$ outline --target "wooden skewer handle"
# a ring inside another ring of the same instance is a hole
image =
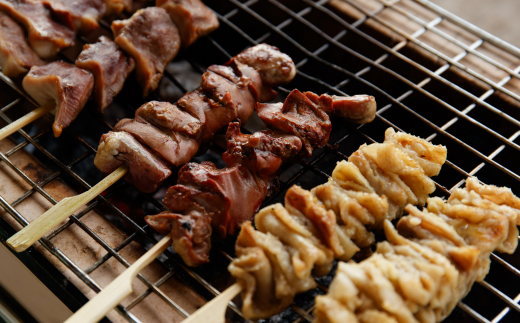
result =
[[[48,112],[54,109],[56,103],[52,102],[40,107],[28,113],[27,114],[1,129],[0,130],[0,141],[27,125],[39,118]]]
[[[58,224],[66,219],[82,206],[85,205],[120,179],[128,172],[128,166],[121,166],[88,191],[76,196],[62,199],[62,200],[24,228],[7,240],[7,244],[17,252],[23,252]]]
[[[94,323],[99,321],[112,309],[129,295],[132,293],[132,282],[139,272],[149,264],[166,249],[171,243],[171,235],[167,235],[152,248],[141,257],[132,265],[128,268],[111,283],[68,319],[64,323]]]
[[[242,285],[238,283],[235,283],[223,292],[218,296],[206,304],[188,318],[183,321],[183,323],[225,323],[225,313],[227,306],[232,299],[242,291]]]

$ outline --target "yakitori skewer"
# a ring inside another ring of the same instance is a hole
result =
[[[171,173],[170,167],[183,165],[195,155],[201,144],[210,140],[216,131],[236,119],[246,121],[254,111],[254,104],[259,101],[271,100],[276,93],[271,88],[286,83],[294,78],[296,70],[291,58],[271,46],[263,44],[245,50],[234,58],[224,66],[212,65],[204,75],[200,89],[186,94],[175,105],[165,102],[149,102],[138,109],[134,120],[124,119],[117,124],[113,132],[103,135],[95,160],[95,165],[110,176],[82,195],[65,199],[41,216],[42,220],[34,221],[9,239],[6,243],[19,252],[25,250],[53,227],[67,218],[82,206],[86,204],[118,180],[126,175],[126,180],[144,192],[154,191]],[[165,149],[171,146],[156,144],[169,142],[175,150]]]

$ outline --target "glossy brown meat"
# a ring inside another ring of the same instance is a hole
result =
[[[3,11],[24,26],[28,35],[28,41],[33,50],[42,58],[50,58],[57,54],[62,49],[73,45],[75,35],[74,31],[56,22],[52,19],[50,10],[45,7],[43,3],[35,1],[25,0],[0,0],[0,11]]]
[[[258,99],[270,99],[276,94],[271,87],[263,82],[260,76],[260,71],[232,59],[226,66],[211,66],[205,75],[202,86],[198,90],[187,93],[175,104],[153,101],[145,104],[136,111],[134,121],[124,120],[117,125],[115,130],[123,130],[133,135],[145,146],[172,165],[181,166],[193,157],[201,145],[211,139],[216,131],[228,125],[228,123],[239,118],[243,121],[247,120],[253,112],[254,105]],[[258,150],[258,156],[269,154]],[[141,190],[140,183],[134,183],[137,189]],[[152,182],[155,178],[149,178],[147,182]],[[230,158],[229,166],[234,166]],[[273,65],[267,68],[275,68]],[[132,167],[138,164],[128,165]],[[268,159],[263,162],[269,163]]]
[[[265,44],[260,44],[245,50],[235,57],[235,60],[252,67],[258,70],[263,80],[266,84],[274,86],[288,83],[293,79],[296,74],[296,68],[291,58],[287,55],[279,51],[276,47]]]
[[[125,178],[126,181],[139,187],[142,192],[149,193],[154,192],[171,173],[170,169],[167,167],[166,163],[140,144],[133,136],[125,132],[110,132],[102,136],[100,142],[94,163],[98,169],[105,173],[111,173],[120,166],[124,164],[129,165],[129,170]]]
[[[112,21],[112,29],[115,39],[115,43],[131,56],[134,58],[137,64],[137,79],[143,89],[143,96],[145,97],[158,87],[159,82],[167,65],[176,55],[180,47],[180,38],[177,28],[173,23],[164,9],[156,7],[151,7],[139,10],[130,18],[126,20]]]
[[[228,165],[242,164],[247,166],[257,175],[267,182],[277,173],[283,161],[292,157],[298,154],[302,147],[302,141],[296,136],[287,134],[282,132],[269,130],[256,132],[251,135],[242,134],[240,131],[240,124],[236,122],[229,124],[226,136],[227,146],[227,150],[223,155],[223,160]]]
[[[199,0],[156,0],[156,6],[164,8],[168,13],[171,19],[179,29],[183,47],[188,47],[200,37],[205,36],[219,27],[219,22],[214,12],[207,7]]]
[[[248,219],[250,214],[254,214],[258,209],[265,196],[266,189],[262,181],[257,181],[254,174],[247,167],[239,165],[218,170],[212,162],[204,162],[200,164],[194,163],[187,163],[179,172],[178,184],[169,189],[163,202],[174,214],[170,215],[166,218],[164,214],[153,216],[148,216],[144,219],[153,228],[165,232],[169,226],[163,222],[168,221],[172,228],[171,232],[176,250],[190,266],[197,266],[209,261],[209,249],[211,245],[211,234],[214,227],[218,239],[224,238],[228,234],[233,234],[240,224]]]
[[[319,96],[311,92],[305,92],[304,94],[313,102],[321,108],[328,114],[337,116],[348,119],[348,121],[362,124],[371,122],[375,117],[377,105],[373,96],[365,95],[343,96],[330,96],[326,94]]]
[[[162,129],[168,130],[175,133],[180,133],[190,137],[197,138],[202,129],[203,125],[198,119],[180,109],[175,105],[168,102],[151,101],[139,107],[135,114],[135,119],[140,122],[146,122],[154,125]]]
[[[123,131],[129,133],[135,137],[143,146],[148,147],[153,151],[160,156],[172,166],[181,166],[188,162],[197,151],[199,146],[196,140],[187,137],[181,134],[177,134],[173,132],[161,130],[147,123],[143,123],[133,119],[123,119],[117,123],[113,130],[114,131]]]
[[[76,118],[85,105],[91,94],[94,83],[94,79],[91,73],[68,63],[62,62],[53,62],[46,65],[38,67],[32,67],[30,71],[25,77],[22,84],[26,92],[37,102],[41,105],[54,101],[56,106],[55,120],[53,124],[53,130],[55,137],[59,137],[64,127],[69,126],[72,121]]]
[[[110,105],[113,99],[121,90],[128,75],[132,72],[135,67],[135,61],[131,58],[126,57],[122,51],[117,46],[114,42],[107,37],[101,36],[97,42],[93,44],[88,44],[84,45],[83,50],[78,57],[75,65],[89,71],[93,74],[95,79],[94,94],[95,100],[101,112]]]
[[[105,15],[108,16],[114,15],[120,13],[124,10],[128,12],[132,11],[132,6],[133,0],[104,0],[105,2],[106,8]]]
[[[99,27],[98,20],[105,14],[106,6],[104,0],[39,0],[37,1],[42,2],[48,7],[49,7],[55,17],[71,29],[79,31],[81,33],[86,34],[98,28]]]
[[[312,147],[321,148],[327,143],[330,135],[331,127],[330,119],[324,109],[314,103],[305,95],[297,90],[293,90],[286,99],[284,103],[264,104],[257,104],[256,108],[258,115],[269,128],[279,130],[286,133],[295,135],[301,138],[309,157],[312,153]]]
[[[2,73],[9,77],[15,77],[22,73],[26,72],[33,66],[38,66],[43,65],[43,62],[29,46],[26,40],[24,31],[16,22],[4,13],[0,11],[0,66],[2,69]]]

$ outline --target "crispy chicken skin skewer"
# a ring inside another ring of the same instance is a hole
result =
[[[54,56],[62,49],[73,45],[75,35],[74,31],[52,20],[50,10],[46,8],[42,2],[26,0],[0,0],[0,10],[4,12],[24,26],[27,31],[28,37],[28,41],[33,50],[42,58],[50,58]]]
[[[473,283],[484,279],[489,270],[490,260],[490,253],[496,250],[510,254],[514,253],[518,243],[518,230],[516,225],[519,209],[507,205],[514,205],[518,198],[511,194],[503,195],[499,205],[471,188],[479,187],[480,192],[485,192],[494,197],[500,196],[502,192],[511,190],[490,185],[480,185],[475,177],[471,177],[466,180],[466,188],[456,190],[447,201],[437,198],[429,198],[427,209],[422,211],[408,204],[406,208],[410,215],[402,218],[394,228],[388,220],[383,224],[388,241],[379,243],[375,254],[360,263],[339,263],[336,275],[327,294],[316,298],[315,321],[319,323],[362,322],[440,322],[448,316],[457,304],[469,291]]]
[[[430,180],[420,162],[410,163],[415,154],[426,165],[436,164],[439,171],[446,158],[446,149],[441,146],[435,146],[425,140],[403,133],[395,133],[390,127],[385,134],[385,141],[381,144],[363,145],[346,161],[339,162],[328,183],[320,185],[308,192],[295,185],[286,192],[285,206],[277,204],[263,208],[255,217],[255,223],[258,230],[254,230],[250,222],[244,222],[236,243],[236,257],[229,266],[230,273],[244,285],[242,310],[246,318],[254,320],[268,317],[280,312],[293,302],[295,294],[314,288],[317,284],[311,275],[322,276],[329,272],[335,259],[346,261],[362,248],[370,247],[375,241],[372,231],[382,229],[384,221],[399,218],[409,200],[421,205],[421,200],[411,197],[432,193],[435,187],[426,189],[415,185],[408,186],[403,180],[408,174],[389,167],[387,157],[400,165],[407,162],[410,171],[416,174],[415,180],[426,182]],[[372,153],[365,157],[372,168],[367,171],[359,168],[349,159],[366,150]],[[389,193],[402,198],[398,200],[388,198]]]
[[[126,57],[124,53],[120,50],[114,42],[107,37],[101,36],[97,43],[84,45],[83,49],[76,61],[76,66],[83,69],[90,71],[94,76],[95,83],[94,88],[94,98],[101,112],[109,106],[112,101],[114,96],[120,92],[128,75],[135,69],[135,63],[134,59],[130,57]]]
[[[114,34],[116,44],[124,51],[134,58],[136,62],[137,79],[143,89],[143,97],[148,96],[150,92],[156,89],[162,76],[167,64],[176,56],[180,47],[180,36],[177,28],[164,9],[156,7],[151,7],[139,10],[130,18],[126,20],[117,20],[112,22],[112,30]]]
[[[137,110],[134,120],[124,119],[115,126],[114,131],[125,131],[132,134],[140,144],[150,149],[156,156],[169,166],[182,166],[194,156],[201,144],[211,139],[216,131],[225,126],[230,122],[238,119],[245,123],[253,112],[255,103],[260,99],[272,99],[276,94],[271,87],[265,84],[259,71],[234,59],[223,66],[211,65],[202,77],[201,87],[197,90],[186,94],[175,104],[153,101],[146,104]],[[137,159],[132,160],[117,158],[120,152],[116,149],[103,152],[101,148],[108,149],[107,145],[100,146],[94,162],[99,169],[106,173],[114,171],[120,164],[126,163],[129,167],[129,173],[135,173],[127,177],[130,183],[136,186],[140,191],[150,192],[160,185],[165,178],[161,176],[153,178],[158,172],[143,172]],[[295,69],[291,59],[273,46],[263,45],[265,49],[271,51],[271,57]],[[155,182],[155,185],[143,185],[138,181],[134,182],[131,178],[139,178],[139,176],[151,176],[147,183]],[[244,52],[251,52],[255,47],[244,50]],[[121,160],[118,166],[112,159]],[[114,156],[107,159],[110,154]]]
[[[26,40],[25,34],[22,28],[12,19],[4,13],[0,11],[0,66],[4,74],[9,77],[15,77],[20,74],[25,73],[33,66],[40,66],[45,64],[29,46]]]
[[[22,84],[25,91],[41,105],[48,103],[50,101],[55,101],[56,105],[55,111],[56,116],[53,125],[53,130],[55,137],[59,137],[64,127],[69,126],[83,108],[91,94],[94,83],[94,79],[91,73],[85,70],[79,68],[74,65],[63,62],[53,62],[46,65],[38,67],[32,67],[28,74],[24,78]]]
[[[310,92],[303,93],[294,89],[283,103],[271,104],[256,104],[256,110],[267,126],[276,130],[261,131],[251,135],[241,134],[239,123],[232,123],[228,128],[227,134],[228,150],[222,157],[228,166],[218,171],[212,163],[207,162],[202,164],[189,163],[179,171],[179,184],[169,189],[163,202],[172,211],[146,217],[146,221],[159,232],[165,233],[171,229],[174,247],[188,265],[195,266],[208,262],[211,245],[211,233],[215,229],[214,238],[222,239],[228,234],[233,234],[241,223],[250,220],[272,187],[276,186],[276,176],[283,161],[291,158],[311,156],[313,148],[321,148],[326,144],[330,135],[331,125],[328,114],[334,114],[338,106],[343,110],[347,109],[345,104],[351,97],[339,97],[333,98],[327,95],[319,96]],[[205,196],[219,197],[222,202],[207,203],[203,202]],[[355,246],[351,241],[348,249],[353,250]],[[229,173],[238,174],[234,177],[228,177]],[[360,108],[352,103],[352,109]],[[211,177],[211,181],[202,180]],[[205,217],[212,220],[200,220]],[[191,224],[182,226],[182,222]]]
[[[164,8],[168,13],[175,24],[178,27],[182,42],[182,47],[188,47],[200,37],[205,36],[219,27],[219,23],[215,14],[199,0],[156,0],[156,6]]]

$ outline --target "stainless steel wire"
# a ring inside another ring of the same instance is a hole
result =
[[[520,134],[520,129],[506,137],[501,131],[470,115],[475,109],[484,108],[501,118],[511,128],[520,128],[520,122],[487,100],[497,92],[519,101],[520,95],[504,87],[511,79],[519,79],[520,66],[514,70],[477,51],[485,42],[520,58],[518,49],[480,30],[425,0],[413,0],[437,15],[428,23],[397,4],[404,1],[381,1],[382,5],[374,11],[365,10],[360,0],[344,0],[363,15],[349,23],[327,0],[273,0],[223,1],[208,4],[217,14],[222,26],[232,33],[237,42],[250,45],[265,42],[278,46],[292,48],[287,54],[303,57],[297,64],[299,70],[297,78],[343,96],[349,85],[355,83],[370,90],[374,96],[388,103],[379,109],[377,118],[378,126],[349,126],[348,131],[310,159],[299,163],[299,169],[281,183],[279,191],[266,199],[265,204],[273,202],[290,186],[301,181],[312,172],[324,180],[330,176],[321,165],[331,158],[342,159],[349,156],[340,148],[351,140],[376,141],[372,137],[373,127],[390,126],[403,131],[408,129],[395,123],[392,115],[396,113],[413,117],[433,131],[428,140],[441,139],[463,150],[468,156],[477,157],[481,162],[470,170],[449,160],[447,164],[460,179],[448,190],[441,181],[435,184],[445,196],[462,184],[465,177],[476,174],[491,167],[518,183],[520,169],[504,165],[495,158],[507,150],[520,151],[520,146],[514,142]],[[125,189],[126,183],[111,188],[105,195],[100,195],[83,210],[72,216],[70,220],[39,242],[95,292],[100,292],[100,286],[89,274],[113,258],[126,267],[130,265],[119,252],[133,241],[143,240],[154,245],[158,241],[142,226],[137,223],[110,201],[111,197]],[[87,190],[91,186],[72,168],[96,153],[96,148],[69,129],[65,133],[87,151],[68,164],[63,163],[37,141],[48,132],[50,128],[32,136],[21,130],[22,141],[9,151],[0,155],[0,159],[32,187],[10,204],[0,195],[0,204],[17,221],[24,226],[29,222],[14,208],[37,192],[52,203],[57,203],[45,190],[45,186],[63,175],[68,175],[80,186]],[[140,275],[139,279],[149,288],[124,307],[120,305],[115,309],[130,322],[140,322],[130,311],[153,292],[174,310],[184,317],[188,316],[187,312],[159,289],[163,283],[181,272],[188,275],[205,291],[218,296],[219,290],[192,269],[184,265],[177,256],[167,251],[164,255],[175,264],[175,268],[165,263],[166,273],[155,283]],[[76,224],[105,250],[106,254],[83,271],[61,250],[50,241],[72,225]],[[81,221],[83,215],[102,205],[106,206],[135,230],[119,245],[112,247]],[[36,183],[10,161],[11,156],[30,144],[59,168]],[[465,302],[459,303],[458,308],[478,322],[499,322],[510,315],[510,308],[520,312],[519,296],[512,298],[487,281],[480,284],[503,303],[503,310],[490,320]],[[501,144],[489,154],[482,151],[447,131],[464,120],[481,132],[496,139]],[[422,96],[455,116],[440,127],[405,102],[415,95]],[[469,52],[509,75],[496,83],[475,71],[469,69],[460,62]],[[473,78],[482,81],[491,88],[478,96],[443,75],[453,67]],[[401,53],[411,42],[434,55],[444,62],[433,71]],[[433,80],[472,102],[464,109],[444,101],[426,88]],[[450,57],[417,39],[427,31],[431,31],[453,45],[460,47],[460,54]],[[390,46],[367,33],[366,23],[370,20],[384,26],[404,40]],[[468,46],[435,26],[447,19],[479,39]],[[374,60],[357,51],[355,44],[346,44],[341,40],[353,33],[373,45],[384,52]],[[289,31],[293,26],[306,28],[320,37],[324,44],[312,52],[298,41],[294,32]],[[392,94],[369,78],[375,72],[393,77],[403,83],[406,90],[400,95]],[[228,58],[237,50],[220,35],[211,35],[203,41],[206,47]],[[390,10],[422,27],[412,33],[405,32],[380,16],[384,10]],[[322,57],[334,48],[362,62],[366,66],[356,66],[354,71]],[[401,60],[427,77],[418,83],[406,78],[403,72],[384,66],[390,60]],[[307,17],[319,13],[342,27],[333,37]],[[24,100],[34,103],[10,80],[2,74],[0,78],[20,94],[19,98],[0,109],[0,117],[10,124],[6,111]],[[312,68],[305,69],[314,64],[344,76],[335,86],[329,78],[313,75]],[[312,321],[312,306],[304,308],[295,304],[290,308],[295,315],[294,322]],[[264,15],[257,13],[261,6],[270,4],[277,15],[287,17],[275,25]],[[493,254],[492,260],[520,279],[520,270],[500,256]],[[266,32],[255,38],[244,30],[244,19],[262,28]],[[186,93],[182,80],[167,72],[165,77],[182,91]],[[167,210],[162,204],[150,195],[142,196],[160,210]],[[196,71],[203,72],[197,62],[187,57],[188,61]],[[230,262],[233,256],[219,248],[219,252]],[[226,5],[230,10],[222,13],[218,4]],[[229,307],[240,316],[240,309],[234,304]],[[325,292],[327,287],[320,284],[320,291]],[[95,118],[108,125],[96,115]]]

